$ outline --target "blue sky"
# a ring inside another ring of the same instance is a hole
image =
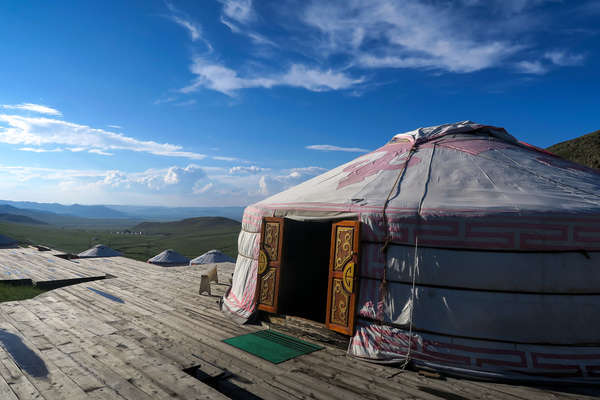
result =
[[[420,127],[465,120],[502,126],[521,140],[544,147],[600,128],[599,96],[600,1],[519,0],[339,1],[264,1],[238,0],[90,2],[32,0],[0,2],[0,180],[0,199],[93,204],[137,204],[183,206],[247,205],[383,145],[395,134]]]

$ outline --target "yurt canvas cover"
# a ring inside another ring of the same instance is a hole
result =
[[[600,174],[596,171],[561,159],[517,140],[503,129],[469,122],[425,128],[398,135],[381,148],[247,208],[238,242],[239,250],[232,287],[224,298],[223,310],[243,322],[258,310],[308,317],[351,336],[348,354],[376,362],[412,362],[462,374],[529,380],[561,379],[575,381],[596,381],[600,370],[600,239]]]
[[[236,260],[226,255],[218,250],[211,250],[195,258],[190,261],[190,265],[197,265],[214,263],[231,262],[236,262]]]
[[[85,251],[78,254],[78,257],[83,258],[89,258],[110,257],[121,256],[121,253],[113,249],[101,244],[98,244],[93,247]]]
[[[177,266],[188,265],[190,260],[186,257],[178,253],[171,249],[168,249],[149,259],[148,262],[154,264],[162,266]]]
[[[5,247],[13,247],[17,245],[19,243],[18,242],[11,238],[7,236],[0,234],[0,248]]]

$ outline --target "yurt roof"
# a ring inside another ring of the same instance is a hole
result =
[[[18,243],[17,241],[7,236],[0,234],[0,247],[14,246],[15,245]]]
[[[519,141],[501,128],[465,121],[459,123],[423,128],[397,135],[383,147],[280,193],[274,195],[252,206],[264,210],[277,210],[280,215],[290,214],[284,210],[294,210],[294,214],[317,215],[333,215],[345,212],[381,212],[388,198],[387,211],[425,216],[480,215],[538,213],[588,213],[600,215],[600,173],[589,168],[567,161]]]
[[[219,263],[224,262],[235,262],[235,259],[230,257],[218,250],[213,249],[195,258],[190,261],[190,265],[199,264]]]
[[[80,258],[106,257],[110,257],[121,256],[121,253],[113,249],[102,244],[97,244],[91,248],[78,254]]]
[[[157,255],[153,257],[148,260],[149,263],[158,264],[172,265],[177,264],[177,265],[182,264],[188,264],[190,260],[186,257],[182,255],[171,249],[167,249]]]

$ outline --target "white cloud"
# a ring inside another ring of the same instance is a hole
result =
[[[307,148],[305,149],[324,151],[331,151],[352,152],[356,152],[365,153],[369,152],[369,150],[360,148],[352,147],[342,147],[331,145],[310,145],[305,147]]]
[[[192,41],[198,41],[201,37],[201,30],[200,26],[190,21],[174,15],[170,17],[172,21],[186,29],[188,32]]]
[[[322,36],[320,41],[315,44],[316,50],[327,55],[347,55],[357,64],[364,68],[430,68],[462,73],[471,72],[499,65],[504,60],[524,47],[504,37],[488,37],[485,30],[479,30],[473,25],[465,25],[466,14],[457,7],[431,2],[376,0],[365,2],[357,0],[350,0],[341,2],[311,2],[304,12],[303,20],[308,26],[317,30]],[[469,24],[477,24],[477,19],[469,19]]]
[[[229,96],[233,96],[237,90],[251,88],[271,88],[275,86],[287,86],[304,88],[314,92],[348,89],[362,82],[364,78],[353,78],[342,72],[337,72],[330,69],[326,70],[311,69],[303,65],[293,64],[288,71],[282,74],[275,74],[268,76],[242,77],[238,76],[237,72],[224,66],[196,57],[190,69],[197,77],[192,84],[182,89],[182,92],[187,93],[195,91],[202,87],[220,92]]]
[[[541,62],[537,61],[520,61],[515,64],[518,70],[523,73],[538,75],[543,75],[548,71],[547,67],[542,64]]]
[[[110,128],[117,129],[123,129],[123,127],[118,125],[106,125]]]
[[[188,15],[181,11],[168,1],[165,1],[165,3],[170,12],[169,19],[178,25],[184,28],[188,33],[192,41],[202,41],[207,48],[208,52],[212,52],[213,48],[209,41],[204,38],[202,34],[202,28],[200,24],[192,20]]]
[[[111,156],[115,155],[113,153],[105,152],[101,150],[97,149],[91,149],[87,152],[90,153],[107,156]]]
[[[61,152],[64,150],[60,148],[48,149],[36,147],[37,148],[27,147],[23,147],[18,149],[20,151],[25,151],[38,153],[55,152]]]
[[[212,156],[211,158],[215,160],[222,161],[234,162],[235,161],[243,161],[235,157],[219,156]]]
[[[66,146],[71,152],[84,151],[107,155],[110,150],[124,150],[148,153],[156,155],[172,157],[180,157],[198,160],[205,159],[205,155],[193,152],[184,151],[181,146],[167,143],[159,143],[147,140],[141,140],[121,134],[66,121],[43,117],[28,117],[17,115],[0,114],[0,142],[4,143],[24,145],[27,149],[36,146],[53,145]]]
[[[255,174],[269,170],[268,168],[264,168],[253,165],[251,166],[235,166],[229,169],[229,174]]]
[[[37,104],[29,103],[24,103],[16,105],[2,105],[1,108],[8,109],[28,111],[44,114],[57,116],[61,116],[62,114],[61,112],[53,108],[46,106]]]
[[[252,7],[252,0],[220,0],[223,5],[223,14],[231,19],[241,23],[247,23],[255,19],[255,14]]]
[[[544,58],[548,59],[554,64],[560,66],[577,66],[582,64],[585,59],[585,55],[581,54],[571,54],[565,51],[559,50],[555,50],[544,53]]]

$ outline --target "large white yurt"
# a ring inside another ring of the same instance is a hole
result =
[[[190,259],[182,255],[171,249],[167,249],[151,258],[146,261],[156,265],[169,267],[174,266],[185,266],[189,264]]]
[[[192,265],[199,265],[215,263],[230,262],[236,262],[236,260],[230,257],[218,250],[213,249],[191,260],[189,264]]]
[[[502,129],[467,121],[416,130],[394,136],[385,146],[301,184],[246,208],[238,244],[239,251],[232,286],[223,301],[223,310],[239,321],[250,319],[257,310],[306,318],[322,323],[328,328],[349,336],[349,355],[376,362],[411,362],[454,373],[495,379],[597,381],[600,374],[600,172],[561,159],[521,142]]]
[[[109,247],[102,244],[97,244],[91,248],[78,254],[78,258],[93,258],[112,257],[121,256],[121,253]]]

